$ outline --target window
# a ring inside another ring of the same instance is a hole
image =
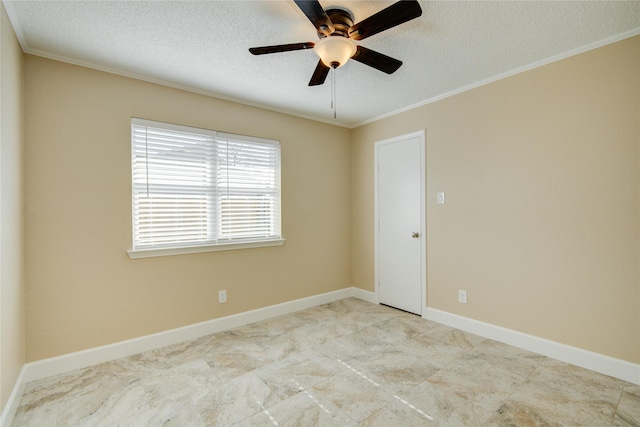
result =
[[[132,165],[133,251],[129,251],[131,258],[226,249],[231,249],[282,244],[280,228],[280,143],[275,141],[137,119],[131,119]]]

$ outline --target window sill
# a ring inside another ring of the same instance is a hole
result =
[[[201,246],[194,246],[175,248],[152,249],[142,250],[132,250],[126,251],[131,259],[145,258],[187,254],[220,251],[254,248],[276,246],[284,245],[285,239],[276,239],[278,240],[259,241],[235,243]]]

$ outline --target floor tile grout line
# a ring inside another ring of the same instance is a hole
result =
[[[624,394],[624,392],[625,394],[624,387],[622,389],[619,397],[617,403],[613,412],[613,414],[610,424],[609,422],[609,426],[612,426],[615,420],[617,413],[618,415],[618,410]]]
[[[511,400],[514,394],[531,378],[541,365],[541,361],[538,361],[535,366],[523,381],[518,384],[510,394],[504,399],[500,401],[500,405],[498,407],[494,412],[496,412],[500,410],[507,402],[507,401]],[[485,421],[485,423],[491,418],[491,414]]]

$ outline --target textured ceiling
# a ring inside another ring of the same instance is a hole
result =
[[[337,119],[332,118],[330,77],[323,86],[309,87],[308,82],[318,60],[313,51],[299,51],[257,56],[249,54],[248,47],[299,42],[317,41],[316,30],[292,1],[73,1],[5,1],[4,5],[25,52],[162,83],[266,108],[351,127],[541,64],[640,33],[640,1],[589,2],[581,1],[502,1],[440,2],[420,1],[424,14],[419,18],[359,42],[363,46],[402,60],[405,64],[394,74],[388,75],[351,60],[336,72],[336,99]],[[357,22],[390,5],[393,1],[320,0],[323,7],[341,5],[352,11]]]

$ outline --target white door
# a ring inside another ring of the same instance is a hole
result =
[[[424,304],[426,265],[424,227],[425,223],[424,204],[424,132],[419,132],[379,142],[375,145],[376,179],[376,275],[378,299],[380,303],[421,315]]]

